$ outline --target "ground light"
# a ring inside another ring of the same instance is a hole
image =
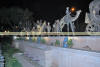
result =
[[[27,35],[26,40],[29,40],[29,37]]]
[[[16,40],[17,38],[17,36],[13,36],[13,39]]]

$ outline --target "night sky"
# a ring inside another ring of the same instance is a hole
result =
[[[71,7],[75,6],[73,7],[76,7],[77,11],[78,9],[82,9],[84,11],[88,11],[88,7],[89,3],[93,0],[0,0],[0,7],[12,7],[13,6],[23,8],[27,8],[34,13],[35,16],[41,19],[42,18],[47,19],[48,18],[52,19],[53,16],[54,19],[63,17],[64,14],[65,16],[65,11],[67,6]]]
[[[69,6],[71,9],[71,7],[75,7],[77,9],[75,10],[80,10],[81,8],[82,12],[80,16],[81,23],[82,22],[84,22],[85,17],[85,13],[88,12],[89,3],[94,0],[0,0],[0,6],[1,8],[4,7],[8,7],[6,8],[13,7],[19,7],[24,9],[27,8],[32,12],[33,12],[33,16],[35,19],[39,19],[46,20],[52,23],[54,23],[54,20],[59,19],[61,19],[65,14],[66,7]]]

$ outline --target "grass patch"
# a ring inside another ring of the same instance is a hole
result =
[[[9,58],[9,59],[6,63],[5,67],[22,67],[22,66],[18,61],[16,58]]]
[[[13,58],[13,54],[16,53],[21,52],[19,50],[12,47],[11,44],[10,44],[6,42],[4,44],[3,42],[2,49],[3,55],[5,58],[5,67],[22,67],[22,66],[18,61],[16,58]]]

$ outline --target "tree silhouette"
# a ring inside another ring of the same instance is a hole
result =
[[[32,15],[33,15],[32,12],[31,12],[27,9],[23,9],[15,7],[11,7],[13,8],[1,8],[0,11],[0,22],[2,26],[0,29],[0,31],[3,31],[7,29],[5,28],[9,29],[9,30],[14,32],[19,31],[25,26],[26,22],[27,21],[31,21],[30,17],[31,18],[33,18]],[[21,24],[21,25],[20,26],[20,24]]]

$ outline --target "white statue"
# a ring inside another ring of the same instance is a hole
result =
[[[41,26],[42,24],[38,19],[36,22],[36,26],[39,25]]]
[[[41,26],[39,20],[37,20],[36,25],[36,32],[40,32],[41,30]]]
[[[67,30],[69,33],[69,25],[70,25],[72,32],[75,32],[75,27],[74,22],[79,16],[81,12],[81,10],[80,10],[76,12],[76,16],[74,17],[73,18],[70,14],[72,13],[69,11],[69,7],[67,7],[66,10],[66,15],[61,19],[60,23],[61,27],[61,32],[62,30],[62,29],[66,23],[67,25]],[[75,33],[73,33],[73,34],[74,34]]]
[[[20,32],[26,32],[26,29],[24,27],[23,30]]]
[[[42,20],[41,21],[40,19],[39,24],[42,25]]]
[[[39,24],[39,20],[37,20],[37,24]]]
[[[51,31],[51,27],[49,22],[48,21],[47,28],[47,32],[50,32]]]
[[[53,26],[52,31],[55,32],[55,28],[56,26],[54,22]]]
[[[37,22],[37,32],[46,32],[46,28],[47,24],[46,26],[46,21],[42,22],[44,23],[41,22],[41,24],[38,20]]]
[[[92,34],[89,32],[100,32],[100,0],[95,0],[91,2],[89,6],[89,9],[90,13],[86,13],[85,22],[86,23],[88,24],[86,28],[86,32],[88,32],[88,34]]]
[[[37,32],[41,32],[41,26],[39,25],[37,25]]]
[[[46,32],[46,21],[44,21],[41,27],[42,31],[41,29],[41,32]]]
[[[32,29],[32,32],[36,32],[36,30],[34,26]]]
[[[62,30],[65,24],[64,20],[64,16],[60,21],[60,30],[62,33]]]
[[[59,19],[54,21],[56,22],[53,24],[53,31],[56,32],[60,32],[60,23]]]

